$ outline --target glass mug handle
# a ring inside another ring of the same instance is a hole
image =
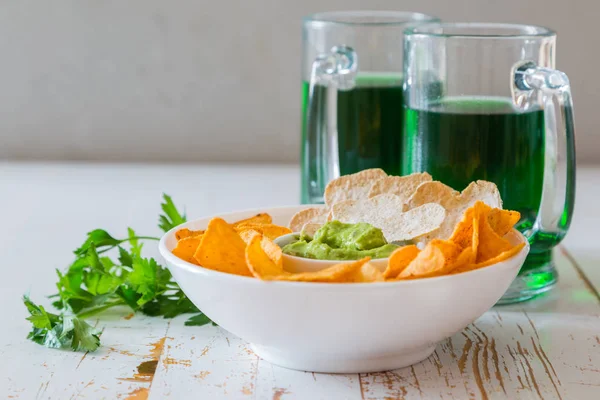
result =
[[[556,244],[564,237],[570,224],[574,204],[575,182],[575,154],[573,108],[570,85],[567,75],[560,71],[548,68],[542,68],[531,62],[524,62],[514,67],[514,85],[513,89],[517,95],[517,103],[526,108],[531,103],[542,104],[544,108],[545,146],[544,169],[542,195],[537,217],[530,231],[524,232],[530,241]]]
[[[309,165],[308,190],[310,199],[321,199],[326,185],[330,180],[339,176],[339,159],[337,141],[337,90],[350,90],[354,88],[358,59],[356,52],[349,46],[333,46],[329,52],[322,53],[317,56],[312,64],[308,93],[305,124],[307,147],[305,165]],[[319,86],[326,90],[317,90]]]

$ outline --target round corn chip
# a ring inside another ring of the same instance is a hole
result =
[[[252,275],[246,264],[245,250],[246,244],[232,226],[220,218],[213,218],[210,222],[194,255],[195,259],[202,267],[228,273],[246,276],[252,276]]]
[[[330,209],[335,203],[346,200],[358,200],[367,198],[370,189],[374,181],[388,176],[382,169],[375,168],[364,170],[354,174],[344,175],[329,182],[325,189],[324,196],[325,203]]]
[[[420,184],[425,182],[432,181],[431,175],[425,172],[423,173],[416,173],[405,176],[388,176],[375,181],[371,187],[367,197],[371,198],[384,193],[389,193],[394,194],[400,197],[403,203],[407,202]]]
[[[392,194],[386,193],[368,199],[343,201],[335,204],[332,209],[334,219],[346,223],[366,222],[382,230],[387,242],[409,240],[428,233],[438,228],[444,220],[445,214],[444,208],[438,204],[432,203],[423,205],[406,212],[402,212],[403,203],[401,198]]]
[[[199,263],[195,260],[194,255],[201,241],[201,235],[199,236],[194,236],[186,237],[178,241],[177,246],[171,251],[174,255],[192,264],[199,265]]]
[[[423,204],[434,202],[439,204],[445,208],[446,212],[446,218],[438,229],[428,234],[422,238],[422,241],[427,242],[435,238],[446,239],[450,238],[457,224],[462,218],[464,212],[478,201],[481,201],[490,206],[496,208],[502,208],[502,203],[501,198],[498,190],[495,184],[485,181],[477,181],[470,184],[460,193],[438,181],[422,183],[408,201],[406,208],[410,210]]]
[[[327,208],[321,207],[315,207],[302,210],[295,214],[291,219],[289,223],[289,227],[292,232],[298,232],[302,231],[305,225],[311,223],[322,224],[327,221],[327,215],[329,211]]]
[[[417,256],[420,252],[416,245],[407,245],[409,246],[404,246],[397,249],[391,254],[388,260],[388,264],[385,271],[384,270],[383,277],[386,279],[395,279]]]

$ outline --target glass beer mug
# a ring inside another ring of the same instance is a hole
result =
[[[378,11],[323,12],[308,17],[303,20],[302,97],[302,151],[301,158],[302,180],[302,203],[322,203],[324,187],[331,179],[369,168],[382,168],[389,174],[400,175],[403,117],[403,80],[401,72],[403,65],[402,39],[404,30],[413,24],[436,21],[436,18],[417,13]]]
[[[422,25],[406,30],[404,42],[405,105],[402,168],[403,175],[427,170],[434,178],[460,191],[472,181],[480,179],[494,182],[500,191],[505,208],[521,212],[521,219],[517,227],[529,240],[531,247],[530,253],[518,276],[500,302],[508,303],[527,299],[552,287],[558,277],[552,262],[552,248],[562,240],[570,224],[574,204],[575,166],[574,128],[570,86],[566,75],[555,69],[556,34],[547,28],[520,25],[474,23],[443,23]]]

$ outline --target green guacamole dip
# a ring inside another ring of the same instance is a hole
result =
[[[387,243],[381,230],[367,223],[346,224],[338,221],[330,221],[323,225],[315,234],[313,238],[301,236],[298,241],[287,244],[282,248],[283,254],[321,260],[356,260],[368,256],[374,259],[388,257],[394,250],[400,246]]]

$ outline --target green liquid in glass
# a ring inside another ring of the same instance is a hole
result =
[[[337,91],[337,116],[332,116],[337,119],[339,168],[341,176],[370,168],[381,168],[391,175],[399,175],[401,163],[403,119],[403,98],[402,77],[398,75],[365,75],[356,77],[356,87],[350,91]],[[305,156],[307,149],[307,120],[309,83],[304,81],[302,91],[302,121],[302,203],[315,202],[314,198],[310,198],[308,189],[310,185],[309,170],[316,168],[316,160],[308,160]],[[314,119],[310,125],[310,129],[327,127],[327,88],[323,86],[316,86],[314,95],[319,101],[310,112]]]
[[[572,207],[572,195],[565,206],[564,231],[559,234],[533,231],[541,200],[544,174],[545,132],[543,110],[523,112],[514,109],[509,98],[450,98],[431,106],[427,110],[405,109],[404,153],[402,164],[402,174],[424,171],[429,172],[434,178],[447,184],[458,190],[464,189],[470,182],[480,179],[494,182],[499,188],[505,208],[519,211],[522,217],[517,228],[523,232],[527,232],[531,246],[530,254],[520,274],[524,275],[533,272],[526,277],[526,286],[534,292],[537,288],[542,289],[553,283],[556,277],[554,272],[549,270],[551,259],[551,248],[558,244],[566,231]]]

